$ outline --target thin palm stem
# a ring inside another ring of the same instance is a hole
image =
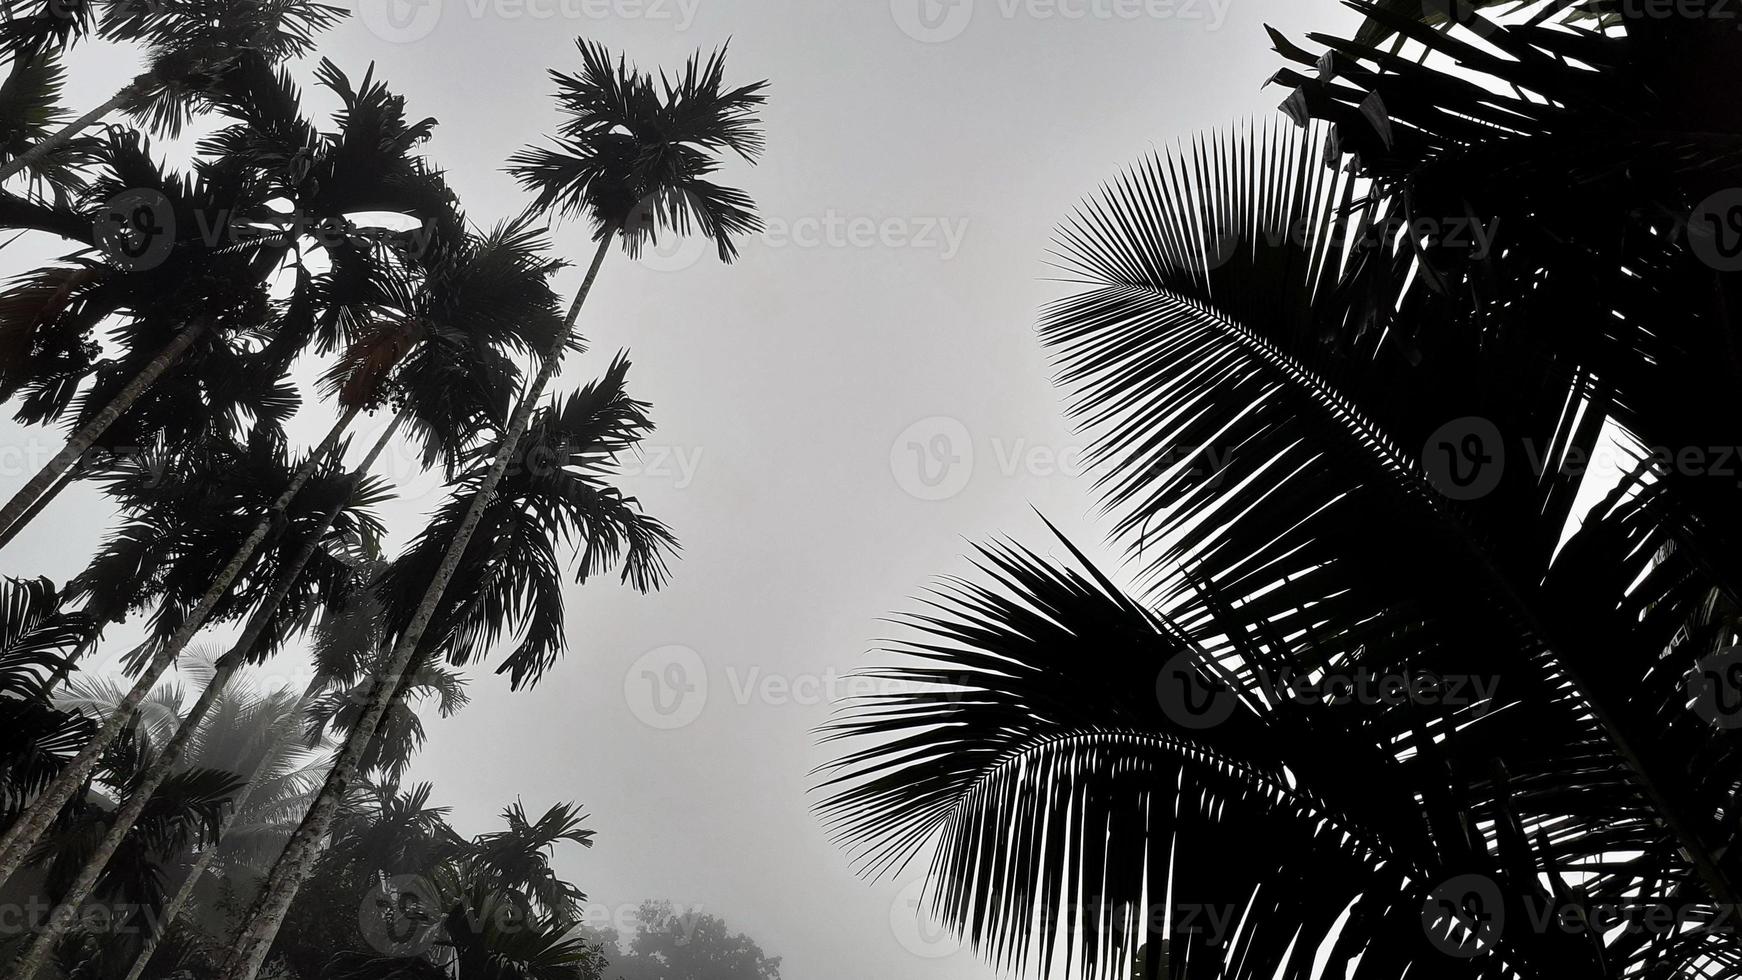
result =
[[[152,83],[152,76],[148,73],[140,76],[119,90],[109,99],[27,149],[0,167],[0,182],[8,179],[26,168],[39,162],[111,113],[124,108],[136,101],[141,93],[148,91]]]
[[[96,441],[117,420],[182,357],[195,340],[210,327],[209,318],[200,318],[182,330],[93,418],[74,433],[57,454],[0,509],[0,526],[9,541],[40,508],[32,509],[36,503],[61,477],[72,469]]]
[[[50,489],[37,498],[17,521],[0,532],[0,549],[5,546],[69,485],[77,479],[78,467],[68,467]]]

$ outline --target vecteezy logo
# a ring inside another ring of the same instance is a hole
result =
[[[944,416],[935,416],[917,421],[902,431],[892,443],[890,451],[890,467],[897,483],[910,495],[922,500],[939,501],[953,497],[966,487],[972,475],[974,462],[972,440],[965,425],[957,419]]]
[[[1431,891],[1424,903],[1422,913],[1423,928],[1430,943],[1447,955],[1467,959],[1487,952],[1496,945],[1504,927],[1503,900],[1498,885],[1488,877],[1478,874],[1466,874],[1450,879]]]
[[[387,956],[419,956],[431,947],[441,926],[440,908],[434,885],[427,879],[419,875],[400,874],[381,879],[375,888],[370,890],[358,907],[358,923],[361,934],[374,949]]]
[[[1734,646],[1700,660],[1685,676],[1686,687],[1696,713],[1720,729],[1731,730],[1742,728],[1742,647]]]
[[[1488,37],[1496,31],[1497,25],[1477,14],[1476,7],[1468,0],[1423,0],[1422,9],[1430,23],[1438,21],[1448,21],[1468,28],[1481,37]]]
[[[1689,247],[1701,261],[1716,271],[1725,272],[1742,271],[1742,189],[1730,188],[1712,194],[1693,210],[1688,227]]]
[[[891,903],[889,917],[891,931],[904,949],[919,957],[933,959],[950,956],[961,950],[961,941],[948,929],[934,922],[924,910],[925,881],[921,879],[912,882],[901,889]]]
[[[1196,665],[1196,659],[1191,651],[1182,651],[1171,658],[1157,675],[1156,694],[1164,715],[1175,723],[1193,731],[1212,728],[1226,721],[1235,712],[1237,696],[1225,686],[1206,678]]]
[[[708,686],[705,663],[694,649],[680,645],[669,645],[648,651],[636,659],[624,676],[624,696],[633,714],[650,727],[667,730],[685,727],[697,719],[707,702]]]
[[[443,0],[356,0],[356,7],[359,18],[370,32],[379,38],[390,43],[411,43],[427,37],[436,27],[441,17]]]
[[[1423,451],[1423,466],[1429,482],[1446,497],[1457,500],[1473,500],[1486,495],[1498,486],[1504,470],[1504,445],[1497,425],[1486,419],[1472,416],[1454,420],[1443,425],[1429,437]]]
[[[176,223],[172,205],[162,192],[148,189],[129,189],[114,196],[99,210],[93,225],[93,241],[110,262],[127,271],[142,271],[157,267],[168,258],[175,245]]]
[[[972,18],[974,0],[889,0],[893,18],[902,31],[910,37],[924,43],[941,43],[955,38],[965,30]]]

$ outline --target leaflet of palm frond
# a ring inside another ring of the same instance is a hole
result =
[[[1460,873],[1502,879],[1543,858],[1517,840],[1497,844],[1465,815],[1486,814],[1528,830],[1542,825],[1539,812],[1518,803],[1523,775],[1504,790],[1487,771],[1491,757],[1517,758],[1534,783],[1559,773],[1518,737],[1521,712],[1502,687],[1497,700],[1465,705],[1405,703],[1387,708],[1332,699],[1282,697],[1261,672],[1309,668],[1300,641],[1285,641],[1263,614],[1199,578],[1198,596],[1222,645],[1199,646],[1180,627],[1127,597],[1067,542],[1071,562],[1051,562],[1013,544],[982,548],[980,560],[994,585],[954,579],[940,587],[932,609],[907,619],[918,638],[899,647],[911,663],[872,672],[888,691],[853,705],[823,736],[855,743],[826,771],[824,813],[868,873],[893,872],[935,840],[931,876],[937,913],[998,965],[1015,970],[1062,967],[1101,977],[1127,970],[1139,944],[1166,939],[1174,977],[1208,976],[1235,962],[1266,976],[1310,977],[1324,955],[1333,974],[1462,976],[1467,966],[1427,944],[1420,921],[1429,888]],[[1505,933],[1487,965],[1555,964],[1564,970],[1590,958],[1580,939]],[[1661,839],[1656,829],[1596,818],[1583,838],[1556,841],[1561,855],[1589,861],[1608,847]],[[1211,724],[1171,703],[1163,689],[1177,666],[1221,709]],[[1596,808],[1629,799],[1583,771],[1573,777]],[[1372,736],[1374,725],[1399,731],[1396,739]],[[1537,886],[1533,875],[1513,894],[1528,897]],[[1673,842],[1650,850],[1675,862]],[[1237,925],[1216,927],[1207,909]],[[1563,835],[1565,809],[1551,815]]]
[[[10,820],[48,783],[86,742],[95,729],[95,721],[83,715],[51,707],[34,698],[0,697],[0,745],[5,746],[0,751],[0,819]]]
[[[33,698],[40,695],[44,681],[67,662],[69,656],[89,634],[94,624],[87,612],[64,609],[64,597],[47,578],[22,579],[0,578],[0,697]]]
[[[1735,57],[1735,34],[1708,18],[1654,18],[1628,6],[1602,30],[1578,24],[1495,21],[1472,12],[1459,29],[1441,33],[1369,3],[1359,6],[1421,50],[1405,57],[1365,41],[1310,34],[1320,56],[1272,33],[1279,52],[1295,64],[1324,66],[1316,76],[1285,68],[1274,80],[1294,90],[1287,106],[1297,117],[1327,120],[1360,172],[1425,218],[1465,216],[1475,225],[1499,229],[1494,248],[1439,241],[1427,244],[1407,227],[1391,228],[1390,241],[1413,256],[1407,268],[1422,270],[1420,286],[1462,298],[1432,329],[1476,332],[1493,343],[1547,345],[1567,366],[1539,386],[1575,395],[1587,377],[1601,378],[1606,398],[1598,408],[1646,446],[1667,448],[1727,446],[1742,414],[1721,394],[1737,385],[1732,323],[1739,285],[1701,259],[1700,223],[1713,193],[1742,184],[1742,122],[1733,106],[1689,84],[1693,72],[1710,68],[1714,56]],[[1709,464],[1693,474],[1678,465],[1663,477],[1679,485],[1715,560],[1726,560],[1742,537],[1734,480],[1712,478]],[[1400,311],[1397,328],[1415,332]]]
[[[76,0],[62,17],[43,10],[34,16],[0,22],[0,49],[14,48],[6,78],[0,84],[0,147],[8,157],[22,154],[52,134],[64,120],[65,112],[59,102],[65,86],[66,73],[57,51],[45,47],[55,31],[76,29],[86,5]],[[34,189],[45,188],[56,200],[64,200],[80,183],[79,168],[89,164],[94,141],[88,138],[75,138],[36,162],[28,170]]]

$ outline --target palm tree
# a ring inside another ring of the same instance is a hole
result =
[[[324,770],[310,763],[308,754],[269,745],[280,734],[287,744],[300,742],[301,718],[295,711],[294,694],[256,692],[227,688],[186,754],[182,770],[164,782],[98,885],[103,903],[113,916],[111,929],[72,930],[57,951],[63,968],[105,973],[119,973],[131,944],[121,937],[141,922],[161,921],[169,910],[158,883],[177,852],[204,838],[203,854],[211,854],[217,826],[238,826],[243,839],[295,818],[295,798],[305,798],[317,788]],[[52,895],[62,896],[113,817],[109,798],[126,797],[178,727],[186,703],[180,688],[166,686],[155,690],[135,736],[117,743],[87,793],[88,801],[67,811],[38,862],[44,877],[39,886]],[[71,718],[100,717],[121,700],[125,691],[110,680],[79,680],[65,688],[56,705]],[[213,663],[195,657],[187,675],[196,679],[210,675]],[[254,778],[243,788],[235,777],[251,772]],[[257,767],[256,757],[269,752],[276,757]]]
[[[68,662],[69,656],[91,629],[88,615],[66,609],[63,595],[47,579],[27,580],[0,579],[0,729],[7,733],[4,750],[0,750],[0,818],[14,819],[27,801],[51,781],[65,761],[89,735],[90,724],[82,715],[53,708],[43,696],[49,678]]]
[[[1435,124],[1464,138],[1482,125],[1441,111],[1455,93],[1512,106],[1504,87],[1448,87],[1428,104],[1408,98],[1394,76],[1417,74],[1413,60],[1364,49],[1378,69],[1350,63],[1351,44],[1330,39],[1324,65],[1337,81],[1304,90],[1299,104],[1339,118],[1339,137],[1258,130],[1141,162],[1087,202],[1058,234],[1058,260],[1077,291],[1047,308],[1041,324],[1078,418],[1094,435],[1099,490],[1131,555],[1132,587],[1122,587],[1061,536],[1066,561],[1009,544],[980,549],[989,583],[953,580],[912,623],[918,638],[897,648],[914,659],[876,674],[906,690],[870,699],[825,732],[852,744],[829,769],[824,813],[870,874],[898,868],[930,844],[934,909],[1002,967],[1100,975],[1286,977],[1666,976],[1739,961],[1735,937],[1703,928],[1666,933],[1531,928],[1543,907],[1576,916],[1619,905],[1635,920],[1659,903],[1700,924],[1736,906],[1732,787],[1742,762],[1726,732],[1687,707],[1686,676],[1735,637],[1734,580],[1710,548],[1712,486],[1690,493],[1663,460],[1647,458],[1568,533],[1585,470],[1611,423],[1632,446],[1644,419],[1670,420],[1641,382],[1657,365],[1615,373],[1603,340],[1543,330],[1539,301],[1590,290],[1587,264],[1632,260],[1578,249],[1521,215],[1494,254],[1442,232],[1411,241],[1418,218],[1462,216],[1414,185],[1365,178],[1384,153],[1385,107],[1397,153]],[[1334,697],[1315,684],[1327,677],[1483,682],[1457,697]],[[1704,278],[1685,241],[1637,242],[1648,290]],[[1638,310],[1618,293],[1568,308],[1599,308],[1609,336],[1642,336],[1671,311]],[[1493,932],[1439,905],[1468,881],[1487,882]],[[1463,453],[1470,419],[1486,420],[1468,463],[1508,461],[1464,478],[1446,468],[1446,444]],[[1455,147],[1515,180],[1514,158],[1459,142]],[[1542,62],[1532,77],[1576,103],[1573,84]],[[1653,429],[1672,446],[1702,424]],[[1540,275],[1513,280],[1510,263],[1541,262]],[[1534,200],[1542,223],[1579,220]],[[1565,31],[1541,44],[1596,45]],[[1359,174],[1335,169],[1358,144]],[[1550,446],[1541,472],[1519,463]],[[1465,197],[1477,221],[1496,213]]]
[[[325,772],[318,747],[310,748],[301,737],[309,692],[299,696],[289,692],[252,693],[238,687],[227,688],[201,728],[187,755],[190,764],[246,775],[247,783],[232,800],[221,822],[181,876],[178,886],[157,912],[127,971],[126,980],[138,980],[181,913],[189,907],[205,874],[223,853],[230,864],[246,860],[249,844],[287,832],[299,809],[298,802],[312,796]],[[318,676],[310,685],[317,688],[323,679]]]
[[[74,402],[80,381],[94,373],[95,381],[81,397],[76,429],[61,451],[0,509],[0,525],[9,537],[37,509],[36,504],[122,416],[139,414],[138,400],[150,392],[162,399],[193,393],[184,385],[165,393],[157,382],[201,347],[222,347],[233,338],[265,338],[251,359],[266,376],[227,373],[235,361],[208,361],[201,381],[216,407],[236,398],[263,420],[286,407],[282,389],[272,383],[309,342],[330,350],[350,324],[365,321],[384,284],[401,265],[437,256],[462,237],[461,220],[446,184],[413,151],[430,133],[434,120],[407,121],[402,100],[368,75],[356,86],[330,62],[322,62],[316,77],[342,100],[334,132],[318,133],[298,115],[298,96],[287,80],[256,59],[245,59],[235,70],[247,80],[220,104],[238,121],[200,144],[208,158],[193,181],[163,174],[135,133],[115,136],[103,148],[104,171],[86,189],[78,209],[51,209],[52,218],[30,217],[31,227],[72,228],[85,244],[99,244],[91,228],[121,201],[153,193],[146,205],[160,234],[132,233],[146,263],[128,258],[126,245],[104,248],[105,265],[51,266],[28,275],[0,298],[0,347],[12,351],[0,373],[0,398],[24,393],[20,422],[56,421]],[[98,365],[88,334],[109,315],[129,315],[120,332],[126,353],[114,364]],[[403,233],[369,223],[346,224],[359,211],[394,213],[421,222],[428,235],[419,254],[406,257],[411,244]],[[275,312],[266,297],[264,282],[289,258],[295,277],[291,299]],[[315,252],[327,256],[331,268],[320,276],[310,273],[304,259]],[[194,418],[222,418],[193,398]],[[312,229],[351,226],[343,236],[314,235]],[[351,418],[342,416],[334,430],[341,433]]]
[[[144,44],[149,68],[103,102],[0,165],[0,182],[36,164],[112,113],[123,110],[141,118],[159,130],[175,136],[192,113],[222,82],[223,74],[245,55],[254,55],[272,64],[307,53],[316,36],[345,15],[343,8],[300,0],[176,0],[139,3],[117,0],[104,8],[99,34],[109,40]],[[85,13],[85,4],[74,6]]]
[[[293,494],[277,490],[270,481],[279,473],[297,490],[301,490],[300,474],[316,475],[304,460],[293,466],[267,466],[240,473],[244,478],[232,486],[248,496],[230,500],[207,516],[207,524],[241,516],[247,535],[239,552],[226,556],[221,543],[217,552],[196,553],[190,563],[195,570],[209,569],[217,556],[223,563],[212,584],[172,572],[169,584],[189,591],[160,602],[157,617],[159,630],[168,634],[137,652],[139,672],[131,687],[73,759],[4,832],[5,854],[0,859],[0,874],[10,877],[115,741],[120,737],[157,682],[212,614],[247,601],[249,593],[230,591],[243,572],[243,565],[264,542],[276,521],[290,519]],[[257,438],[246,453],[231,455],[260,465],[270,462],[273,451]],[[260,511],[245,502],[263,496],[272,502],[266,509],[270,522],[246,516]],[[261,585],[270,579],[271,570],[262,568]],[[113,596],[102,596],[104,603],[113,602]],[[317,449],[315,456],[324,456],[324,449]],[[264,481],[255,477],[264,471]],[[219,541],[235,541],[234,536]]]
[[[602,45],[580,43],[584,70],[576,76],[557,75],[559,102],[568,116],[555,149],[526,150],[510,164],[524,183],[540,190],[535,208],[585,215],[593,222],[598,246],[562,329],[542,358],[540,368],[494,448],[495,458],[480,480],[397,643],[360,724],[342,749],[327,784],[287,846],[225,969],[224,980],[254,980],[283,918],[315,857],[319,843],[368,743],[368,734],[396,696],[397,679],[412,662],[488,505],[516,455],[540,397],[570,341],[573,326],[611,243],[620,235],[630,256],[661,231],[682,235],[694,228],[714,240],[723,262],[736,256],[732,236],[759,228],[747,195],[704,179],[718,168],[717,151],[730,150],[752,160],[763,146],[754,111],[764,100],[762,82],[730,90],[724,87],[724,52],[691,60],[676,82],[661,79],[664,97],[651,76],[630,68],[621,59],[614,69]]]
[[[328,759],[296,771],[316,778],[313,786],[299,779],[297,796],[273,792],[272,760],[304,752],[309,745],[326,746],[352,726],[368,690],[362,681],[373,674],[369,661],[377,653],[382,614],[366,588],[347,589],[339,606],[328,608],[313,645],[314,677],[275,731],[269,747],[257,764],[228,767],[233,771],[254,773],[211,843],[201,853],[155,919],[155,930],[141,946],[126,977],[135,980],[142,975],[178,917],[193,902],[202,874],[221,859],[229,879],[244,877],[274,856],[301,816],[325,775]],[[371,756],[365,759],[363,771],[396,784],[425,736],[421,718],[405,704],[378,728]],[[462,676],[432,666],[415,672],[407,701],[435,699],[437,712],[446,717],[468,703]],[[237,825],[245,805],[259,808],[253,826]],[[380,577],[378,568],[366,565],[358,570],[357,580],[367,582]],[[394,834],[383,833],[374,844],[393,843]],[[200,737],[210,740],[210,724]]]
[[[574,931],[574,905],[585,896],[571,883],[558,878],[549,863],[553,844],[565,840],[589,844],[592,834],[578,826],[584,818],[574,804],[556,804],[534,820],[518,802],[502,811],[509,828],[464,841],[442,821],[446,810],[429,806],[429,787],[424,784],[398,795],[376,787],[371,808],[358,808],[336,826],[333,847],[321,858],[324,874],[349,872],[349,886],[341,895],[374,895],[388,937],[397,938],[398,956],[380,948],[371,953],[347,951],[322,961],[321,977],[377,977],[408,974],[419,976],[457,975],[468,980],[508,980],[539,977],[554,980],[592,980],[602,965],[599,951]],[[396,875],[390,883],[378,884],[381,868],[419,869],[417,876]]]
[[[185,746],[231,677],[256,654],[256,643],[282,620],[279,609],[343,509],[366,507],[381,497],[380,490],[363,490],[361,480],[405,420],[412,421],[424,441],[426,457],[457,455],[456,447],[480,424],[500,423],[508,390],[518,374],[502,347],[525,349],[530,340],[520,332],[527,324],[514,315],[516,294],[542,277],[516,274],[538,269],[537,237],[516,226],[506,224],[490,235],[443,255],[417,291],[394,302],[400,316],[364,332],[327,376],[341,404],[358,407],[391,399],[404,406],[312,528],[294,557],[284,562],[271,593],[259,603],[240,637],[216,666],[213,680],[187,712],[176,735],[137,781],[136,792],[111,819],[107,835],[61,900],[67,915],[51,918],[14,971],[26,979],[40,968],[138,815],[142,813],[156,784],[167,778]]]
[[[129,786],[130,794],[110,817],[104,834],[59,898],[59,904],[13,967],[11,976],[29,980],[46,962],[53,949],[74,923],[81,904],[91,895],[109,862],[152,802],[152,795],[169,779],[221,694],[244,665],[259,657],[258,644],[274,624],[284,628],[281,605],[296,585],[343,510],[367,508],[386,496],[380,488],[364,488],[363,479],[398,428],[397,421],[384,431],[314,526],[303,532],[303,543],[278,572],[271,593],[256,607],[240,637],[214,666],[211,677],[194,703],[183,714],[178,728],[150,765],[143,768]]]
[[[367,345],[361,366],[347,369],[339,393],[342,412],[331,430],[251,527],[171,638],[150,655],[129,699],[107,718],[95,737],[0,842],[0,882],[12,872],[110,742],[119,735],[133,709],[229,593],[231,587],[356,416],[373,400],[384,396],[390,372],[404,346],[433,335],[435,347],[458,348],[462,359],[451,364],[436,356],[413,360],[407,371],[427,384],[474,366],[485,367],[467,387],[435,396],[445,408],[434,413],[444,421],[471,421],[494,404],[489,382],[510,377],[512,366],[477,349],[487,344],[536,342],[546,336],[513,318],[526,307],[527,283],[544,270],[527,252],[527,236],[510,226],[490,240],[457,254],[476,262],[480,273],[435,266],[441,288],[432,290],[444,306],[435,312],[443,316],[478,312],[489,326],[469,335],[450,327],[445,334],[429,330],[431,310],[420,308],[414,290],[408,308],[396,310],[385,333],[395,342],[384,361],[381,348]],[[326,82],[344,101],[340,132],[324,141],[326,152],[315,172],[386,167],[372,176],[421,210],[430,185],[425,172],[403,162],[406,151],[429,129],[429,121],[408,127],[403,120],[403,105],[367,77],[357,91],[329,63],[323,66]],[[357,207],[355,182],[335,181],[340,190],[321,190],[323,206],[339,214]],[[377,283],[367,292],[373,304],[406,296]],[[293,296],[285,321],[309,317]],[[454,278],[464,287],[456,292],[479,306],[454,306]],[[444,246],[429,254],[432,261],[450,255]],[[279,337],[301,333],[300,328],[282,329]],[[345,300],[331,307],[344,310]]]
[[[164,858],[209,833],[225,803],[240,785],[231,772],[189,767],[164,782],[152,805],[140,817],[137,828],[96,889],[108,909],[127,907],[148,911],[162,899],[158,871]],[[136,727],[114,745],[89,780],[80,799],[65,811],[34,856],[41,878],[33,887],[53,896],[62,892],[102,832],[110,810],[155,758],[159,748],[174,730],[184,700],[180,689],[168,686],[155,690]],[[77,682],[64,691],[55,707],[76,717],[99,716],[123,697],[121,687],[106,682]],[[89,945],[82,935],[70,942],[68,950]]]

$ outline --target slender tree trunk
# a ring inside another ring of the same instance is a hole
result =
[[[70,437],[62,450],[0,509],[0,526],[8,540],[24,526],[37,500],[79,461],[96,440],[178,361],[197,338],[209,328],[209,321],[202,317],[179,332],[98,414]]]
[[[374,682],[365,711],[346,738],[323,787],[273,867],[263,891],[253,905],[219,974],[219,980],[254,980],[264,962],[298,890],[311,871],[334,816],[384,715],[402,689],[401,678],[408,670],[428,626],[482,516],[483,510],[516,454],[542,390],[554,374],[578,316],[618,230],[612,226],[604,231],[586,276],[568,312],[563,329],[543,357],[538,375],[520,400],[499,445],[496,458],[450,542],[442,560],[393,653]]]
[[[0,181],[4,181],[45,157],[112,112],[126,107],[151,85],[151,77],[148,72],[122,88],[108,100],[32,146],[0,167]]]
[[[221,843],[259,786],[261,773],[288,739],[280,737],[268,748],[243,791],[233,802],[230,810],[224,817],[213,840],[200,853],[182,880],[175,893],[164,905],[156,918],[154,931],[147,935],[124,980],[139,980],[163,938],[192,898],[198,883],[215,859]],[[327,678],[316,675],[305,689],[297,704],[296,712],[299,716],[328,682]]]
[[[328,454],[359,410],[351,407],[343,415],[238,547],[181,627],[145,667],[131,689],[101,725],[93,737],[17,819],[0,840],[0,885],[8,880],[100,760],[103,754],[132,720],[157,680],[171,666],[272,531],[273,526]]]
[[[0,532],[0,549],[6,545],[70,484],[76,480],[79,468],[76,464],[67,468],[50,489],[37,498],[18,520]]]
[[[79,660],[97,643],[100,627],[93,625],[92,631],[88,638],[84,640],[48,678],[38,696],[39,700],[45,704],[52,704],[54,690],[63,683],[76,667]],[[8,846],[4,840],[0,840],[0,853]]]
[[[248,658],[286,597],[318,550],[320,542],[401,423],[402,415],[384,431],[353,475],[347,492],[332,504],[289,564],[281,571],[271,593],[258,605],[239,639],[217,664],[212,678],[180,724],[173,738],[139,776],[135,787],[111,819],[105,835],[68,886],[62,898],[9,975],[10,980],[30,980],[47,961],[60,940],[77,921],[79,908],[92,893],[100,876],[146,808],[157,789],[172,774],[184,751],[216,700]]]

